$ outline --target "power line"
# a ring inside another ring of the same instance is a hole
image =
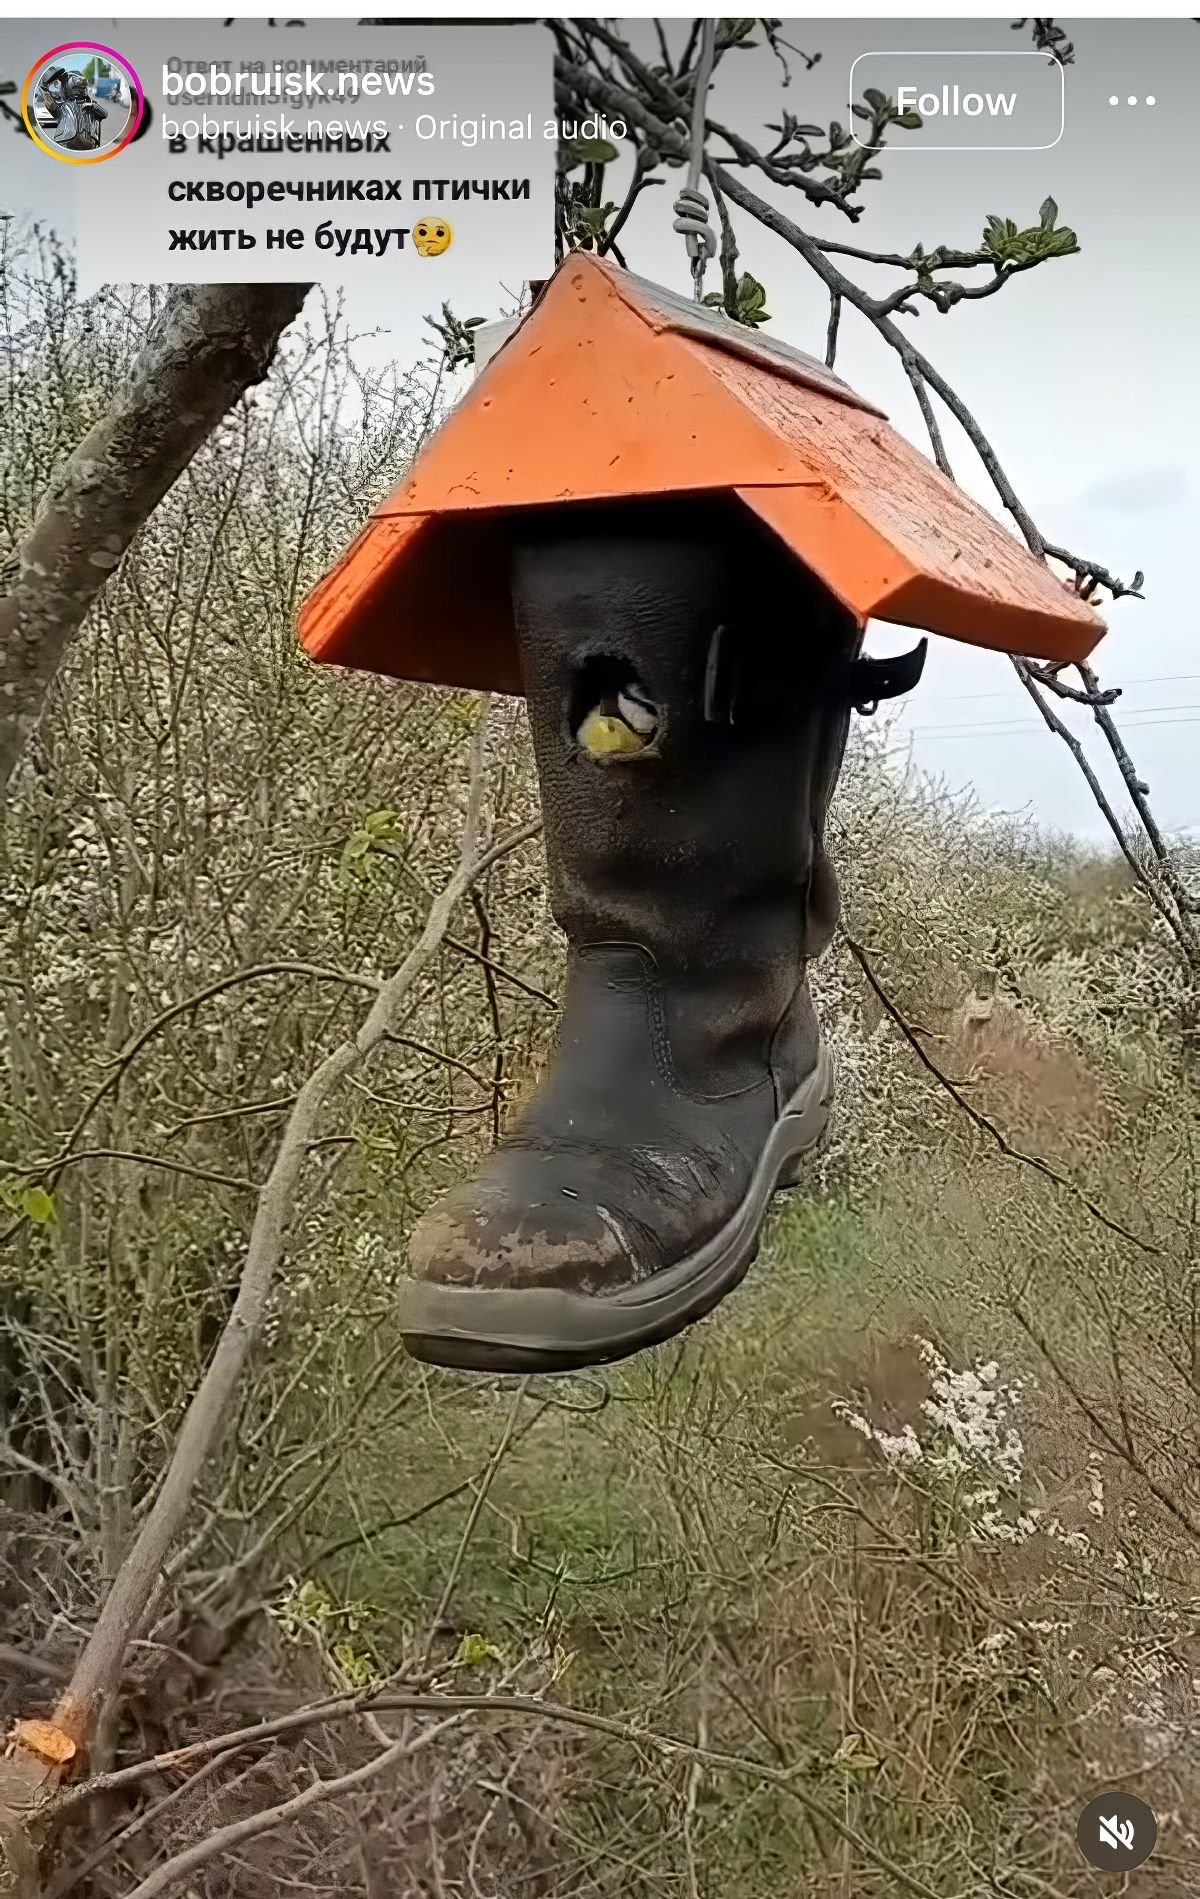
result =
[[[986,727],[954,726],[934,728],[908,728],[908,736],[920,739],[924,742],[944,742],[966,737],[978,739],[1023,737],[1046,729],[1040,725],[1023,723],[1015,726],[994,726]],[[1148,718],[1139,722],[1129,719],[1122,720],[1123,729],[1149,729],[1155,727],[1200,724],[1200,714],[1178,717],[1173,716]],[[886,755],[893,756],[909,747],[897,745]]]
[[[929,703],[953,702],[1009,697],[1013,691],[1019,690],[1015,683],[1011,687],[991,689],[987,691],[959,694],[935,694],[930,696]],[[1144,684],[1161,683],[1170,683],[1200,679],[1200,673],[1177,673],[1168,675],[1144,676],[1122,681],[1122,691]]]
[[[1122,715],[1122,724],[1145,722],[1153,715],[1165,714],[1200,713],[1200,703],[1168,703],[1161,705],[1134,708]],[[954,724],[953,730],[970,732],[997,729],[1002,725],[1022,729],[1041,729],[1040,724],[1031,718],[1019,719],[1015,717],[994,721]],[[950,729],[948,721],[936,721],[926,725],[914,724],[904,728],[909,731],[926,733]]]

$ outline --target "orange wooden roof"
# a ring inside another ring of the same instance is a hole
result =
[[[566,258],[523,323],[486,368],[302,609],[299,635],[313,657],[404,678],[518,692],[520,684],[507,574],[505,520],[511,509],[730,490],[864,623],[874,617],[1037,658],[1069,661],[1086,657],[1106,629],[1095,611],[889,425],[884,416],[813,359],[584,253]]]

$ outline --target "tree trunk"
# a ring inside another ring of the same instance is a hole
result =
[[[15,552],[6,591],[0,593],[0,797],[38,719],[67,646],[100,589],[144,522],[233,403],[266,374],[284,327],[297,315],[310,285],[176,285],[133,366],[128,383],[58,472],[27,535]]]
[[[41,1889],[37,1808],[51,1778],[51,1771],[46,1765],[23,1749],[17,1749],[10,1758],[0,1755],[0,1892],[8,1899],[37,1899]]]

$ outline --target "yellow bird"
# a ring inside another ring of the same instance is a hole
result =
[[[582,750],[593,756],[599,756],[637,752],[645,748],[646,740],[640,736],[619,716],[604,710],[604,701],[587,714],[578,730],[577,739]]]
[[[655,736],[658,722],[657,708],[636,683],[630,682],[618,692],[605,694],[586,716],[577,731],[577,741],[583,750],[593,756],[635,753],[645,748]]]

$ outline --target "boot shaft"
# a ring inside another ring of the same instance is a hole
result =
[[[604,942],[636,943],[650,951],[664,976],[740,978],[766,964],[790,968],[826,947],[838,915],[836,885],[824,849],[824,820],[844,751],[849,713],[847,678],[861,639],[855,624],[803,570],[719,503],[687,507],[572,510],[529,523],[513,551],[513,588],[523,673],[542,794],[553,913],[573,946]],[[592,703],[632,677],[657,711],[657,729],[645,749],[592,758],[575,737]]]
[[[417,1227],[409,1257],[419,1283],[406,1334],[412,1349],[439,1362],[521,1370],[599,1362],[664,1338],[712,1307],[749,1266],[770,1193],[813,1148],[826,1122],[833,1079],[805,981],[806,957],[826,943],[836,917],[836,888],[823,851],[823,827],[855,695],[857,631],[818,588],[735,526],[736,517],[696,501],[681,509],[622,512],[564,509],[548,521],[525,518],[513,558],[513,601],[542,795],[553,909],[572,947],[554,1062],[481,1174]]]

